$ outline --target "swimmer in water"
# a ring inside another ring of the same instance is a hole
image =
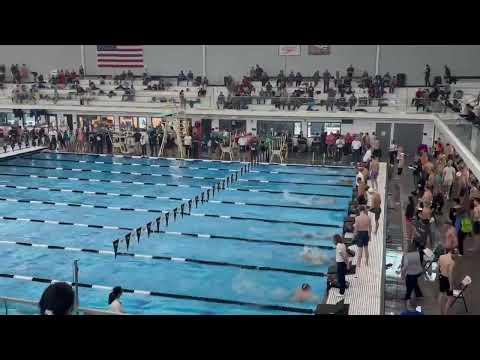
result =
[[[319,298],[315,295],[314,295],[310,285],[307,283],[303,283],[305,284],[302,284],[301,288],[296,290],[295,294],[292,299],[292,301],[299,302],[317,302]]]
[[[304,247],[304,249],[301,255],[304,260],[311,263],[315,265],[320,265],[324,263],[328,260],[328,258],[319,248]]]

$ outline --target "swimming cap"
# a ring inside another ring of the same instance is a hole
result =
[[[301,287],[303,291],[304,290],[308,290],[310,289],[310,285],[306,283],[303,283]]]

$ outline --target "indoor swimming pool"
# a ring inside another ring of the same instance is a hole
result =
[[[69,154],[42,152],[0,161],[0,251],[2,258],[0,265],[0,295],[38,301],[49,280],[72,281],[72,263],[79,259],[79,282],[88,285],[79,287],[80,306],[106,310],[109,288],[119,285],[126,289],[122,298],[125,311],[130,314],[310,314],[316,304],[292,302],[292,294],[304,283],[309,283],[322,302],[326,293],[326,269],[335,262],[333,235],[342,231],[352,193],[355,172],[352,168],[290,165],[257,165],[244,172],[247,163],[231,162]],[[301,255],[306,246],[318,248],[322,255],[322,261],[315,265],[304,260]],[[144,227],[152,221],[152,232],[148,235],[144,230],[137,241],[136,229]],[[235,180],[218,192],[218,185],[228,177]],[[121,240],[115,258],[112,242],[117,239]],[[183,205],[185,214],[177,213],[174,220],[173,210]],[[132,234],[128,250],[124,241],[126,234]],[[200,195],[208,190],[209,194],[202,203]],[[158,233],[155,220],[162,217]],[[169,223],[165,225],[165,215],[168,211]]]

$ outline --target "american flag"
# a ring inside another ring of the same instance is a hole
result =
[[[144,68],[143,53],[143,46],[139,45],[97,45],[97,67],[124,68]]]

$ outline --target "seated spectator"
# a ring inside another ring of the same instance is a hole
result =
[[[126,77],[128,78],[126,79],[132,80],[134,79],[134,75],[132,71],[130,70],[128,70],[127,73]]]
[[[389,89],[389,93],[394,93],[394,91],[397,85],[397,80],[396,76],[393,76],[393,77],[390,83]]]
[[[48,286],[44,291],[39,302],[39,309],[41,315],[58,315],[56,316],[70,315],[73,310],[75,296],[71,285],[63,282],[57,282]]]
[[[206,96],[207,91],[206,90],[205,88],[200,88],[198,92],[198,97],[202,97]]]
[[[209,83],[207,77],[203,77],[202,82],[201,80],[201,85],[205,87],[207,87]]]
[[[307,93],[309,98],[314,98],[314,88],[310,82],[309,88],[308,86],[307,91]]]
[[[187,79],[183,71],[184,70],[181,70],[177,78],[177,86],[178,86],[180,82],[184,81],[188,80]]]
[[[220,93],[217,99],[217,108],[219,109],[223,109],[225,104],[225,97],[223,93],[224,92],[220,92]]]
[[[82,65],[80,65],[79,70],[79,74],[81,78],[83,78],[85,74],[84,71],[84,69]]]
[[[110,90],[108,94],[109,99],[110,98],[117,95],[116,94],[113,90]]]
[[[273,87],[269,81],[266,84],[266,88],[267,96],[272,96],[272,91]]]
[[[280,70],[279,75],[278,73],[276,85],[278,88],[280,83],[281,85],[284,82],[285,78],[285,76],[283,70]]]
[[[21,70],[21,78],[23,82],[24,82],[28,81],[29,77],[29,71],[25,64],[23,64]]]
[[[264,71],[263,71],[260,77],[261,83],[262,81],[262,86],[265,86],[268,81],[269,83],[269,78],[268,74]]]

